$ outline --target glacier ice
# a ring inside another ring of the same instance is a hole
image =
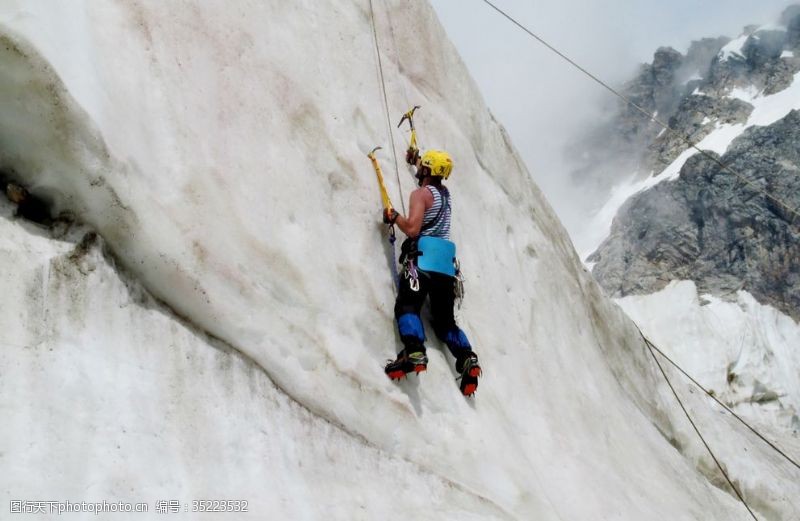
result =
[[[375,2],[391,109],[399,115],[413,103],[424,106],[418,117],[423,146],[447,148],[457,161],[450,186],[458,203],[452,225],[469,284],[460,319],[480,351],[486,375],[474,402],[459,396],[447,355],[433,348],[428,374],[398,386],[387,380],[380,367],[399,345],[391,321],[393,296],[373,174],[359,143],[387,144],[367,2],[75,2],[58,4],[10,0],[0,5],[0,167],[85,225],[56,238],[3,212],[0,226],[4,314],[0,388],[2,499],[248,499],[252,518],[321,519],[748,519],[747,513],[714,477],[629,319],[602,295],[575,253],[565,231],[530,178],[501,126],[494,120],[427,2]],[[761,447],[749,441],[747,460],[739,453],[745,435],[726,424],[713,433],[726,465],[757,509],[781,520],[797,513],[798,481]],[[388,177],[396,202],[413,187],[411,176]],[[693,412],[711,423],[719,414],[699,400]],[[87,229],[100,238],[83,241]]]

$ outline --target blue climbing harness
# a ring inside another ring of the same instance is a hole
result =
[[[428,236],[419,237],[417,246],[418,254],[416,260],[417,266],[421,271],[439,273],[454,277],[456,274],[456,245],[452,242],[448,240],[436,237]]]

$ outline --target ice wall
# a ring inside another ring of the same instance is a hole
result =
[[[431,365],[423,378],[397,385],[388,381],[380,368],[399,348],[391,317],[393,298],[376,188],[364,145],[389,144],[376,70],[368,2],[117,2],[3,2],[0,6],[0,166],[98,232],[114,264],[91,245],[87,257],[97,268],[70,269],[71,277],[50,277],[74,246],[29,232],[5,244],[3,273],[7,274],[3,309],[37,308],[14,321],[3,352],[1,407],[14,418],[0,428],[5,464],[24,480],[4,471],[0,488],[9,498],[98,496],[190,499],[211,495],[251,499],[254,517],[362,519],[391,518],[440,519],[747,519],[747,512],[727,493],[709,483],[665,438],[692,455],[690,439],[630,321],[600,294],[506,136],[490,114],[427,2],[375,1],[390,104],[394,116],[418,103],[422,146],[446,148],[457,161],[450,185],[456,201],[454,233],[469,283],[460,319],[480,354],[485,373],[476,401],[463,400],[454,382],[452,363],[431,340]],[[759,473],[737,476],[759,506],[779,517],[792,513],[790,473],[765,463],[779,484],[762,485]],[[389,156],[382,157],[396,203],[414,187],[410,175],[394,178]],[[43,481],[32,463],[51,465]],[[99,445],[105,457],[86,458]]]

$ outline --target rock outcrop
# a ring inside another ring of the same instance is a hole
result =
[[[751,128],[733,143],[721,160],[724,165],[733,165],[743,179],[722,170],[718,163],[700,154],[691,157],[683,167],[677,180],[660,184],[631,198],[621,209],[614,222],[611,234],[588,260],[597,263],[592,272],[608,292],[615,296],[655,292],[672,280],[695,280],[700,291],[723,296],[744,288],[763,303],[768,303],[800,321],[800,219],[796,214],[800,200],[800,111],[793,111],[771,126]]]

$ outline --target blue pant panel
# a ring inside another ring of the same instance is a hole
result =
[[[422,344],[425,340],[425,334],[423,325],[418,314],[411,313],[407,313],[398,317],[397,320],[399,331],[402,340],[403,339],[410,339],[418,340]]]
[[[452,351],[461,350],[465,349],[470,350],[471,346],[466,334],[460,328],[456,327],[447,332],[443,340]]]
[[[401,279],[400,289],[395,305],[394,313],[398,324],[401,339],[406,349],[419,350],[425,340],[425,334],[419,314],[425,300],[429,295],[431,304],[432,320],[432,326],[437,337],[446,344],[449,350],[458,361],[472,353],[472,347],[466,335],[457,325],[453,314],[454,302],[454,290],[455,278],[437,273],[420,275],[420,286],[419,291],[411,291],[408,279]]]

